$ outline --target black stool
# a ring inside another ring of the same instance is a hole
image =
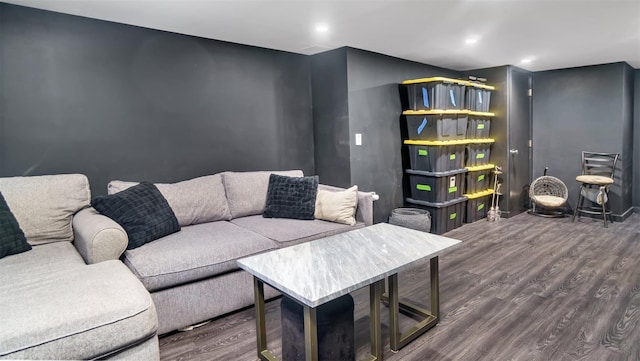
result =
[[[355,361],[354,320],[354,302],[352,297],[348,294],[316,307],[316,319],[318,331],[318,360],[345,361]],[[305,359],[303,306],[286,296],[282,297],[281,304],[282,352],[283,361],[301,360]]]

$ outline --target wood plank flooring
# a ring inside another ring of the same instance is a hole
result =
[[[495,222],[479,221],[451,231],[446,236],[462,240],[462,246],[440,257],[440,284],[441,320],[438,325],[395,354],[388,349],[388,317],[386,307],[382,306],[384,361],[460,360],[640,360],[640,215],[634,214],[624,222],[611,224],[605,229],[600,221],[584,217],[572,224],[571,218],[551,219],[525,214]],[[253,307],[219,318],[193,331],[173,333],[160,338],[161,360],[257,360]],[[427,263],[399,275],[401,297],[428,308],[429,286],[429,268]],[[352,294],[356,303],[356,343],[358,358],[363,358],[369,350],[368,289],[361,289]],[[269,347],[276,355],[280,355],[279,299],[267,303],[267,320]],[[404,317],[401,324],[406,329],[415,321]]]

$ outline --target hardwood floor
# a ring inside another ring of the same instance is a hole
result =
[[[572,224],[571,218],[551,219],[524,214],[495,222],[479,221],[451,231],[446,236],[462,240],[462,245],[440,257],[440,282],[441,320],[438,325],[395,354],[388,349],[388,317],[386,307],[382,306],[384,360],[447,360],[640,360],[640,215],[634,214],[624,222],[611,224],[605,230],[601,222],[584,217]],[[253,307],[217,319],[193,331],[170,334],[160,338],[161,360],[257,360]],[[428,308],[429,284],[429,268],[427,263],[399,275],[401,297]],[[362,289],[353,293],[356,304],[356,345],[359,359],[365,356],[369,348],[368,289]],[[280,355],[279,299],[267,303],[267,321],[269,346],[275,355]],[[404,317],[402,324],[406,328],[416,321]]]

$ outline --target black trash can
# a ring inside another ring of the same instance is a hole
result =
[[[431,218],[430,213],[427,209],[411,208],[397,208],[392,211],[388,224],[391,224],[426,232],[430,232],[431,226]]]
[[[336,361],[355,361],[354,307],[354,302],[352,297],[348,294],[317,307],[316,316],[318,331],[318,354],[319,360]],[[304,329],[304,323],[303,306],[285,295],[282,297],[281,304],[282,350],[283,361],[305,360]]]

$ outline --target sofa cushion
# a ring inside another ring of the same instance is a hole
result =
[[[111,195],[96,197],[91,204],[97,211],[119,223],[127,233],[129,240],[127,249],[134,249],[159,238],[179,231],[180,227],[172,209],[154,184],[143,182],[120,192]]]
[[[304,220],[281,218],[264,218],[260,216],[249,216],[231,220],[231,222],[241,227],[254,232],[270,239],[278,243],[279,247],[284,247],[340,233],[357,228],[363,227],[365,223],[358,223],[354,226],[320,220]]]
[[[304,173],[300,170],[293,170],[289,171],[272,171],[234,172],[226,172],[222,173],[223,182],[232,218],[261,214],[264,209],[270,174],[274,173],[276,174],[295,177],[302,177]]]
[[[73,240],[72,217],[76,212],[88,206],[91,198],[88,179],[82,174],[63,174],[61,175],[52,175],[0,178],[0,189],[9,207],[17,220],[29,243],[35,245],[53,242]]]
[[[18,223],[15,217],[9,208],[1,192],[0,193],[0,259],[6,256],[25,252],[32,249],[30,245],[29,245],[23,232],[20,228]]]
[[[76,250],[72,243],[66,242],[53,242],[55,243],[33,246],[31,251],[0,259],[0,269],[3,274],[11,274],[20,275],[27,271],[35,275],[46,275],[53,274],[70,269],[81,269],[86,266],[85,262],[81,256]],[[39,281],[34,275],[32,281]]]
[[[265,206],[263,213],[263,217],[270,218],[288,218],[309,220],[314,219],[315,204],[319,178],[318,176],[304,177],[292,177],[275,174],[270,174]]]
[[[220,220],[227,220],[231,219],[231,215],[227,201],[221,175],[219,174],[214,174],[170,184],[155,183],[156,186],[167,201],[172,209],[177,219],[180,226],[184,226]],[[137,182],[128,182],[115,180],[108,183],[108,194],[113,194],[124,190],[139,183]]]
[[[355,225],[356,223],[355,217],[358,200],[358,190],[357,186],[354,186],[342,191],[332,191],[324,189],[318,189],[315,204],[315,218],[323,220],[351,225]]]
[[[0,358],[21,359],[92,359],[153,336],[157,327],[156,313],[149,294],[131,272],[119,261],[113,260],[87,266],[70,243],[57,242],[33,247],[32,251],[0,259],[0,270],[11,273],[11,280],[0,282],[0,319],[2,323],[0,330]]]
[[[237,269],[236,259],[277,248],[274,242],[264,237],[225,221],[218,221],[183,227],[181,232],[167,236],[138,248],[125,251],[123,260],[142,282],[150,292],[207,278],[222,273]]]

